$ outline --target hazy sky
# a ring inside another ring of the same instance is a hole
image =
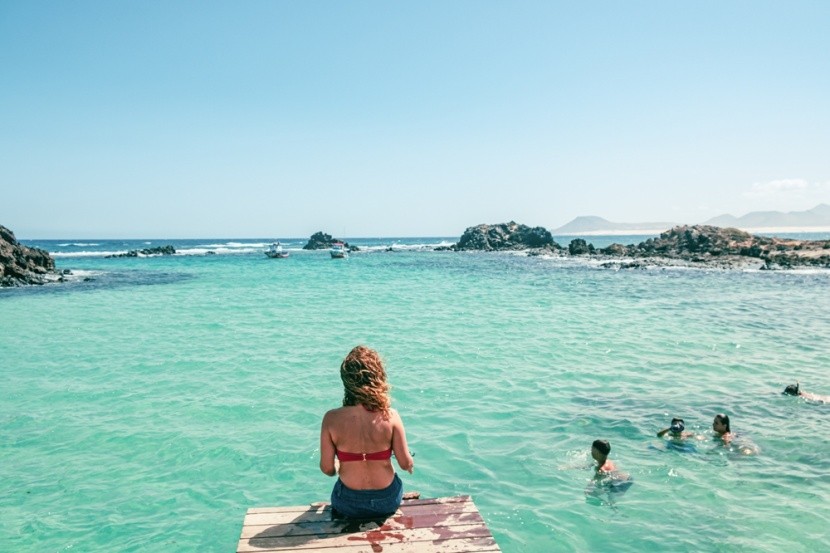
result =
[[[459,236],[468,225],[512,221],[554,229],[581,215],[597,215],[613,221],[696,223],[727,212],[737,216],[756,210],[807,210],[830,197],[830,1],[672,2],[439,1],[435,2],[313,1],[222,2],[1,0],[0,5],[0,222],[22,238],[151,237],[306,237],[319,229],[340,236]]]

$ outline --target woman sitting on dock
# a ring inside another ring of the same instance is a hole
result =
[[[329,476],[340,475],[331,493],[332,515],[353,518],[376,518],[393,514],[401,503],[403,486],[390,461],[393,452],[401,469],[413,473],[414,461],[408,449],[403,423],[398,413],[390,406],[389,389],[385,369],[378,353],[366,346],[356,346],[341,363],[340,374],[344,389],[343,406],[326,412],[322,422],[320,470]]]

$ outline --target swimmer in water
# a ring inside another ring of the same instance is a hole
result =
[[[688,438],[692,438],[696,435],[694,433],[685,431],[685,424],[682,418],[673,418],[669,427],[658,432],[657,437],[666,437],[665,444],[665,449],[693,453],[697,451],[694,442]]]
[[[596,471],[598,474],[603,473],[609,473],[616,470],[616,467],[612,461],[608,459],[611,448],[610,443],[606,440],[597,439],[593,442],[591,454],[593,459],[597,462]]]
[[[662,430],[657,433],[657,437],[662,437],[669,433],[669,437],[675,440],[684,440],[695,435],[691,432],[685,432],[685,424],[682,418],[673,418],[671,421],[670,427]]]
[[[743,455],[757,455],[760,451],[759,447],[750,440],[747,436],[737,435],[731,432],[730,420],[728,415],[721,413],[715,416],[713,422],[712,427],[716,440],[721,441],[724,446],[728,446],[728,451],[734,452]]]
[[[795,385],[790,385],[786,386],[786,387],[782,393],[784,395],[788,395],[797,396],[801,395],[800,387],[800,383],[797,381]]]
[[[596,462],[594,478],[586,490],[586,495],[596,497],[608,494],[609,499],[611,494],[615,495],[624,493],[633,483],[633,479],[629,474],[619,471],[614,463],[608,458],[611,448],[610,443],[606,440],[597,439],[593,442],[591,453],[592,457]]]
[[[830,397],[806,392],[800,389],[800,383],[796,381],[796,385],[787,385],[782,394],[787,395],[798,396],[810,401],[814,401],[826,403],[830,403]]]
[[[712,425],[713,430],[719,439],[723,441],[723,443],[728,445],[732,439],[732,435],[731,430],[729,416],[721,413],[715,416]]]

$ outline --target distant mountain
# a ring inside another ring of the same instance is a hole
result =
[[[814,227],[830,228],[830,204],[820,204],[815,207],[806,211],[784,213],[776,211],[751,212],[741,217],[725,214],[713,218],[701,224],[722,227],[732,227],[742,229],[783,228],[809,228]],[[613,234],[638,234],[659,233],[675,227],[677,223],[667,222],[620,223],[609,221],[597,216],[579,216],[568,223],[550,232],[555,236],[570,235]]]
[[[729,214],[718,216],[708,220],[703,224],[724,227],[733,227],[742,229],[765,228],[810,227],[830,227],[830,204],[820,204],[814,208],[806,211],[794,212],[765,211],[751,212],[741,217],[735,217]]]
[[[579,216],[563,226],[551,231],[554,236],[559,235],[618,233],[628,232],[635,234],[645,231],[658,233],[674,227],[676,223],[666,222],[626,223],[619,223],[611,222],[598,216]]]

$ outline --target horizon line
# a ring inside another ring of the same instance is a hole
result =
[[[19,240],[80,241],[97,240],[114,241],[118,240],[131,241],[154,240],[259,240],[264,242],[278,240],[309,240],[309,237],[220,236],[209,236],[187,237],[178,236],[140,237],[119,237],[111,238],[99,237],[45,238],[16,238]],[[658,235],[679,226],[703,226],[703,223],[696,225],[676,225],[670,228],[616,229],[558,233],[549,230],[552,236],[637,236]],[[722,226],[719,228],[735,228],[744,232],[765,234],[776,233],[830,233],[830,226],[790,227],[752,227]],[[392,239],[439,239],[456,238],[453,236],[427,235],[351,236],[337,237],[332,235],[332,239],[347,240]]]

